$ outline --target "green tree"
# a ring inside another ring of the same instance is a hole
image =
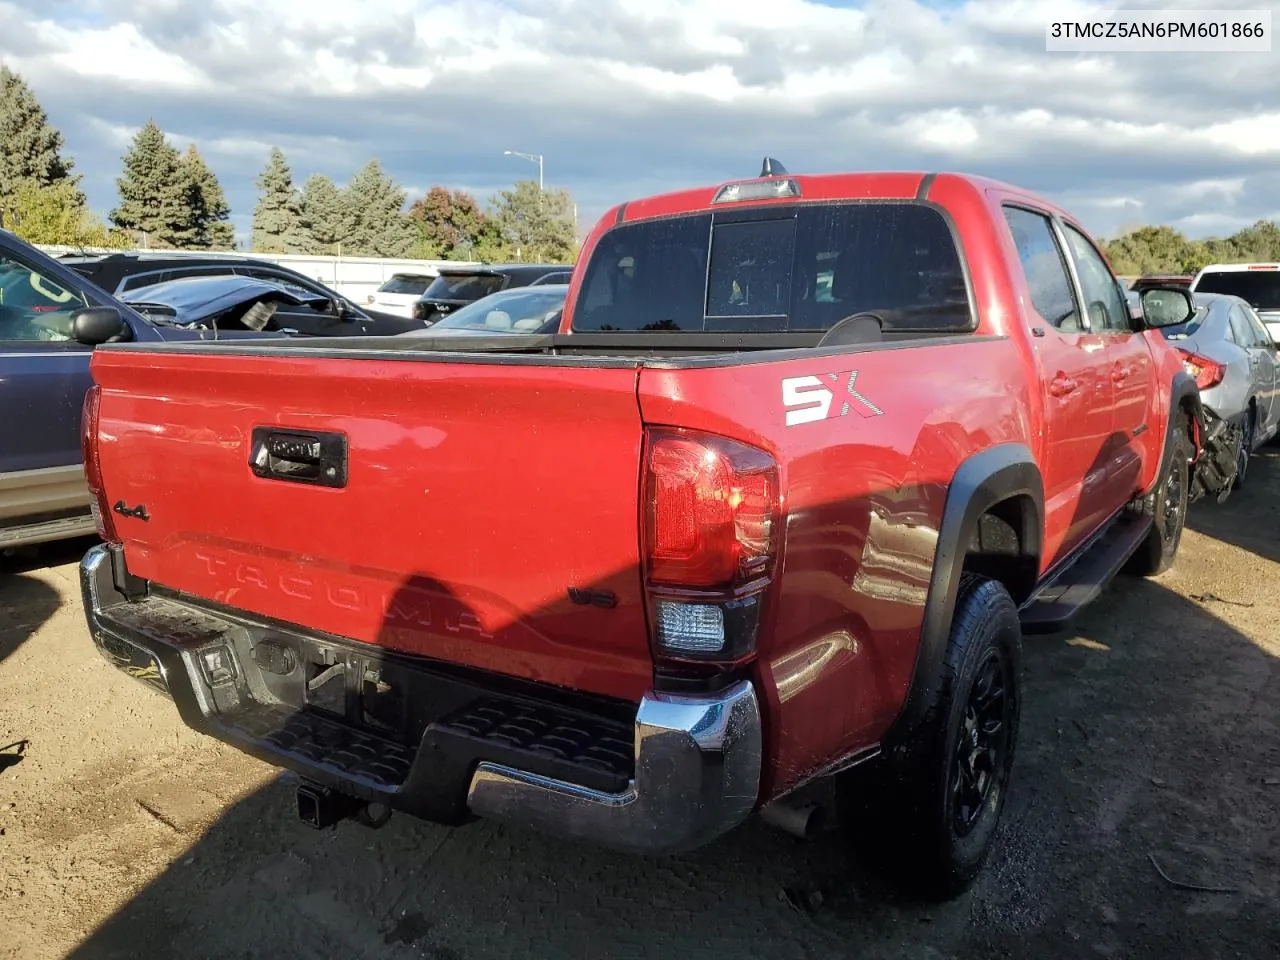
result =
[[[252,230],[252,250],[264,252],[300,252],[306,247],[300,220],[301,200],[293,184],[291,171],[283,153],[278,147],[273,147],[266,166],[255,182],[261,193],[253,215]]]
[[[1168,226],[1145,226],[1129,232],[1107,244],[1107,253],[1116,272],[1123,275],[1182,272],[1195,252],[1193,245],[1184,235]]]
[[[23,79],[7,67],[0,66],[0,203],[14,197],[20,185],[28,182],[41,187],[67,182],[79,193],[79,177],[70,174],[74,162],[62,156],[63,137],[59,131],[48,124],[47,115]],[[81,193],[79,203],[85,202]]]
[[[1239,231],[1227,239],[1225,246],[1236,262],[1280,262],[1280,228],[1274,221],[1260,220],[1250,226]]]
[[[110,231],[88,211],[83,195],[71,178],[63,178],[43,187],[30,179],[21,181],[5,200],[0,202],[5,224],[18,236],[30,243],[84,247],[124,247],[129,245],[128,236]]]
[[[192,143],[182,160],[182,173],[187,182],[187,202],[191,212],[193,234],[190,245],[205,249],[232,249],[235,243],[234,228],[229,221],[230,208],[218,179],[202,158],[196,146]]]
[[[418,259],[472,259],[477,244],[482,240],[486,217],[474,197],[465,191],[458,190],[450,191],[440,186],[433,186],[425,196],[416,200],[410,209],[409,216],[417,231],[417,237],[409,255]]]
[[[312,174],[305,182],[301,197],[300,216],[301,230],[304,236],[306,252],[314,254],[334,255],[349,233],[348,210],[341,192],[329,177],[321,174]]]
[[[407,193],[385,174],[379,162],[374,158],[351,179],[342,195],[350,235],[343,245],[344,252],[365,256],[404,257],[416,239],[416,227],[403,213]]]
[[[124,159],[124,175],[116,180],[121,200],[119,206],[110,213],[110,220],[117,228],[143,234],[145,246],[161,248],[184,247],[194,244],[197,232],[190,200],[190,185],[179,152],[170,144],[154,120],[149,120],[136,135]]]
[[[514,190],[503,191],[493,198],[491,215],[506,246],[522,261],[571,263],[576,253],[571,195],[565,190],[541,190],[536,180],[517,181]]]

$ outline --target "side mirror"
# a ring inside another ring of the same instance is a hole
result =
[[[346,300],[340,297],[333,300],[333,314],[340,319],[346,320],[351,318],[351,314]]]
[[[77,309],[71,316],[73,339],[82,344],[93,346],[106,343],[127,341],[131,339],[132,331],[117,308],[109,306],[94,306]]]
[[[1147,327],[1155,329],[1179,325],[1191,319],[1195,313],[1195,306],[1192,294],[1185,289],[1176,287],[1149,287],[1142,292],[1141,299],[1144,322]]]

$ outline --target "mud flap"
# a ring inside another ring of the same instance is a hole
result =
[[[1206,496],[1213,496],[1220,503],[1226,500],[1232,490],[1238,467],[1236,453],[1243,436],[1242,428],[1223,419],[1204,407],[1200,427],[1200,453],[1192,464],[1189,502],[1193,503]]]

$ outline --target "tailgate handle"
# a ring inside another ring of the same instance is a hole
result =
[[[255,427],[252,433],[249,465],[254,474],[261,478],[337,488],[346,487],[348,450],[346,435],[335,433],[285,430],[269,427]]]

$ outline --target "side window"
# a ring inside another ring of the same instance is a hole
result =
[[[1064,332],[1081,332],[1082,326],[1065,261],[1047,217],[1021,208],[1005,207],[1004,214],[1015,243],[1034,307],[1043,319]]]
[[[1258,346],[1267,349],[1274,349],[1275,345],[1271,333],[1252,309],[1249,309],[1245,311],[1250,321],[1250,325],[1254,332],[1254,337]]]
[[[1129,317],[1129,309],[1121,295],[1119,286],[1109,267],[1090,241],[1074,228],[1064,224],[1064,231],[1077,271],[1092,332],[1128,332],[1133,329]]]
[[[71,314],[89,304],[81,291],[68,288],[5,253],[0,252],[0,347],[9,342],[52,341],[71,341]]]
[[[1229,326],[1232,340],[1241,347],[1250,348],[1255,346],[1255,338],[1247,318],[1240,307],[1233,305],[1229,312]]]

